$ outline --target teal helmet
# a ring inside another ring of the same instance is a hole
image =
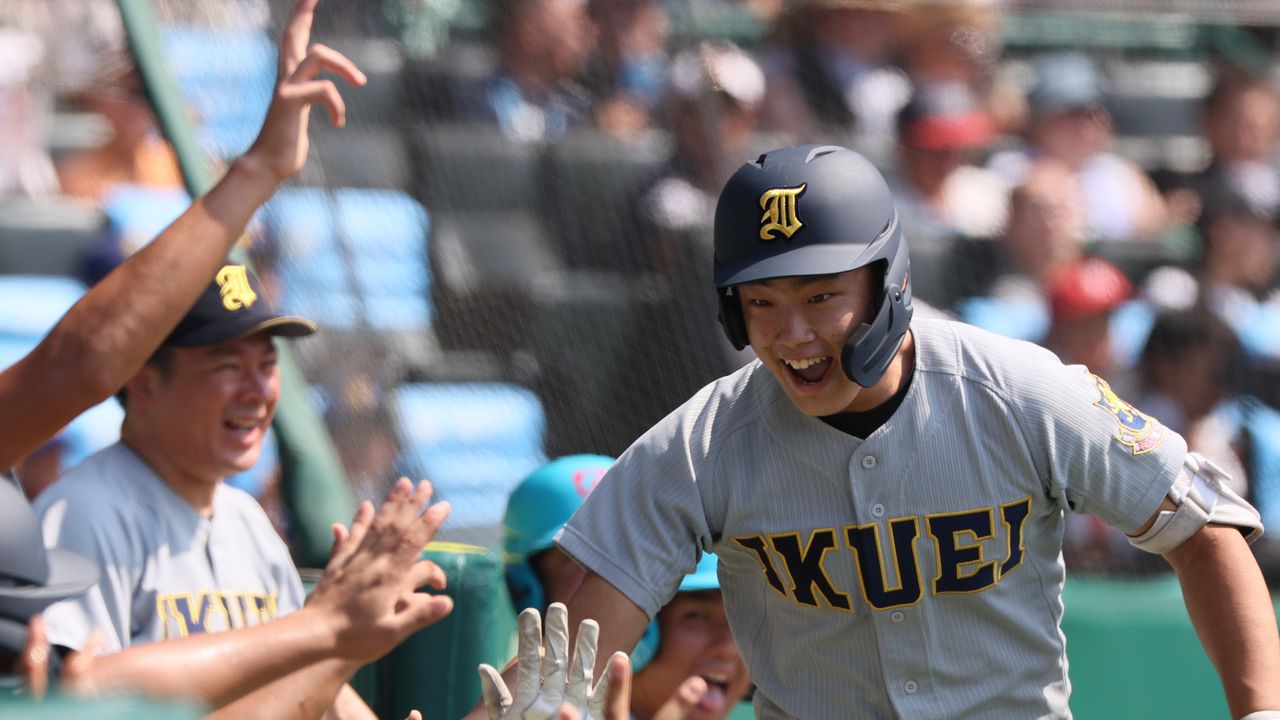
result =
[[[508,588],[517,611],[531,606],[545,611],[542,585],[528,560],[537,554],[553,546],[554,537],[585,500],[587,496],[616,460],[604,455],[572,455],[555,459],[539,467],[521,481],[509,498],[504,520],[504,558]]]
[[[684,577],[676,594],[720,589],[718,578],[718,561],[716,554],[704,552],[694,571]],[[631,655],[633,672],[639,672],[656,656],[660,643],[659,620],[655,617],[649,624]]]

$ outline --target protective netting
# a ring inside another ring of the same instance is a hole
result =
[[[717,189],[738,164],[773,146],[828,141],[860,149],[882,167],[894,188],[911,248],[918,313],[934,310],[1051,347],[1107,377],[1123,396],[1191,437],[1194,445],[1229,466],[1272,524],[1280,528],[1280,425],[1272,367],[1280,349],[1280,307],[1274,296],[1277,112],[1273,72],[1280,12],[1267,2],[951,2],[723,0],[387,0],[380,2],[321,1],[314,38],[349,55],[371,78],[365,89],[344,88],[349,127],[338,131],[316,117],[311,160],[301,177],[277,194],[255,221],[251,256],[278,302],[321,322],[323,334],[296,347],[358,496],[376,498],[398,472],[431,477],[456,507],[445,534],[494,546],[507,492],[546,457],[570,453],[617,453],[701,386],[751,357],[731,350],[719,330],[711,281],[711,226]],[[128,63],[114,2],[10,2],[0,5],[8,77],[0,77],[14,150],[0,171],[6,204],[0,271],[94,278],[152,235],[186,204],[162,146],[131,103],[146,102]],[[207,151],[223,162],[248,147],[264,113],[274,74],[274,43],[291,4],[283,0],[156,1],[164,50]],[[1073,564],[1103,572],[1151,570],[1113,535],[1083,519],[1068,531]],[[129,169],[93,148],[132,132]]]

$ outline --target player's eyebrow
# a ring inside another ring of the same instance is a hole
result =
[[[785,277],[768,279],[750,283],[744,283],[744,285],[755,285],[773,289],[793,289],[797,290],[806,288],[816,284],[823,283],[836,279],[845,273],[832,273],[821,275]]]

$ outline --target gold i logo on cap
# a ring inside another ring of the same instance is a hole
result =
[[[807,187],[807,183],[794,188],[778,188],[767,190],[761,195],[759,203],[763,213],[760,220],[761,227],[759,234],[760,239],[767,241],[776,239],[775,232],[780,232],[788,239],[804,225],[797,216],[797,200]]]
[[[223,306],[228,310],[233,311],[250,307],[256,301],[258,296],[253,290],[249,282],[246,269],[243,265],[226,265],[217,273],[215,280],[219,287]]]

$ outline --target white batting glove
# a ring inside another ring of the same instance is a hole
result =
[[[588,720],[603,720],[606,694],[608,689],[608,673],[592,688],[592,682],[599,628],[594,620],[586,619],[580,624],[575,651],[571,661],[568,655],[568,609],[561,603],[553,603],[547,610],[546,633],[543,637],[541,616],[535,608],[528,608],[520,614],[518,622],[518,658],[514,698],[497,669],[487,664],[480,664],[479,669],[485,707],[490,719],[550,720],[558,717],[560,705],[567,704]]]

